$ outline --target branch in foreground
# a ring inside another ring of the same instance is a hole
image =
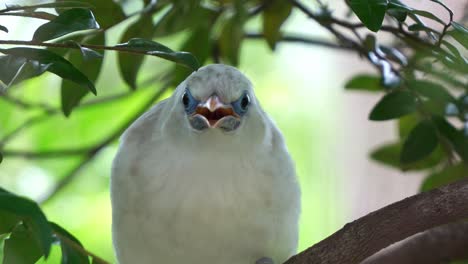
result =
[[[418,194],[385,207],[369,214],[351,223],[345,225],[342,229],[308,249],[290,258],[285,264],[342,263],[357,264],[384,248],[417,233],[430,229],[437,226],[457,221],[468,217],[468,178],[431,191]]]
[[[446,262],[460,260],[468,258],[468,222],[459,222],[433,228],[427,231],[417,234],[395,244],[385,249],[380,251],[364,261],[360,264],[391,264],[395,263],[404,264],[420,263],[431,264],[448,263]]]

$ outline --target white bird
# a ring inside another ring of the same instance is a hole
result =
[[[229,264],[282,263],[295,253],[298,239],[298,221],[300,210],[300,191],[293,164],[280,132],[273,122],[262,109],[254,94],[251,82],[238,70],[230,66],[214,64],[202,68],[192,74],[178,86],[171,97],[159,103],[133,123],[123,135],[118,153],[113,163],[111,185],[113,242],[119,264]]]

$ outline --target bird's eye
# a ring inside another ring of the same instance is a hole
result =
[[[184,105],[184,107],[188,108],[186,107],[188,107],[190,102],[189,100],[190,100],[187,94],[187,92],[185,92],[183,96],[182,101]]]
[[[250,99],[248,95],[249,94],[244,94],[241,100],[241,104],[240,105],[241,107],[244,111],[248,109],[247,108],[250,103]]]
[[[250,104],[250,98],[247,92],[243,92],[245,93],[237,100],[232,103],[232,105],[236,113],[242,116],[243,115],[246,113]]]
[[[182,102],[184,106],[186,113],[193,113],[195,110],[199,102],[192,96],[188,88],[187,88],[184,93],[182,98]]]

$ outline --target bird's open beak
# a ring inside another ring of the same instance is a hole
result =
[[[202,130],[205,128],[221,128],[224,130],[231,131],[238,127],[240,120],[240,116],[236,114],[233,108],[230,104],[226,104],[222,102],[218,96],[215,94],[209,97],[206,101],[200,103],[197,107],[191,118],[192,127],[198,130]]]

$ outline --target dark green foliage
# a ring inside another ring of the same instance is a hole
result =
[[[345,84],[345,88],[349,90],[356,90],[371,91],[375,92],[384,90],[381,84],[381,80],[379,76],[364,74],[360,74],[362,75],[357,75],[355,76]]]
[[[379,30],[382,24],[388,4],[388,0],[351,0],[347,2],[353,11],[359,18],[364,24],[367,28],[375,32]]]
[[[410,92],[406,91],[396,91],[385,95],[376,105],[372,110],[369,116],[369,120],[380,121],[394,119],[413,112],[417,109],[416,99]]]
[[[34,264],[41,256],[48,257],[52,245],[56,240],[60,243],[62,250],[62,264],[85,264],[90,262],[84,250],[76,250],[82,247],[81,243],[69,233],[61,227],[48,221],[45,216],[36,203],[26,198],[18,196],[0,188],[0,235],[5,234],[9,234],[8,238],[5,240],[3,264]]]
[[[90,81],[95,82],[99,75],[102,64],[102,59],[97,55],[95,51],[81,47],[80,50],[71,50],[69,53],[69,61],[83,72],[88,77]],[[61,104],[63,113],[67,116],[71,113],[72,109],[78,105],[81,100],[90,91],[74,82],[64,79],[61,85]],[[105,45],[105,36],[103,33],[100,33],[90,36],[81,42],[81,43],[99,45]]]
[[[144,59],[144,55],[139,55],[124,53],[119,53],[118,56],[119,64],[119,68],[121,75],[126,83],[134,90],[137,88],[137,83],[136,83],[138,72],[142,64]],[[148,14],[143,14],[137,21],[128,27],[122,36],[120,40],[122,43],[134,38],[151,39],[154,31],[152,21],[152,17]]]
[[[24,59],[36,62],[42,67],[46,68],[45,70],[53,73],[63,78],[74,82],[80,85],[88,88],[91,92],[96,93],[96,89],[91,81],[79,70],[75,67],[68,61],[62,57],[52,52],[45,50],[41,49],[27,48],[12,48],[10,49],[0,49],[0,52],[5,54],[14,56],[14,58],[24,58]]]
[[[266,40],[271,49],[274,50],[276,43],[280,38],[281,34],[280,30],[282,25],[290,15],[292,10],[292,6],[289,2],[280,0],[275,0],[268,4],[265,9],[263,15],[263,33]]]
[[[428,191],[450,183],[454,182],[463,178],[467,177],[466,170],[467,169],[465,164],[460,163],[458,164],[446,167],[439,171],[431,174],[427,176],[421,187],[421,191]]]
[[[418,161],[413,162],[409,163],[401,163],[402,145],[400,142],[383,145],[379,147],[371,152],[370,156],[373,160],[385,165],[399,169],[403,171],[423,170],[427,169],[432,168],[437,165],[442,161],[443,155],[440,149],[437,148],[432,154],[425,158]]]
[[[42,255],[40,246],[37,241],[34,237],[33,231],[28,229],[24,224],[18,224],[12,231],[8,239],[5,239],[3,264],[34,264]]]
[[[34,238],[40,247],[41,254],[48,256],[52,241],[52,231],[45,216],[36,203],[28,199],[20,197],[5,191],[0,191],[0,211],[2,211],[17,216],[17,220],[21,220],[26,227],[34,234]]]
[[[401,163],[405,164],[417,161],[430,155],[436,148],[438,143],[438,139],[437,135],[436,128],[429,120],[422,121],[412,129],[404,143],[403,148],[401,154]]]
[[[5,32],[8,33],[8,29],[4,26],[0,25],[0,30]]]
[[[165,46],[159,43],[152,41],[144,39],[138,38],[134,38],[125,43],[119,44],[118,43],[117,47],[124,48],[125,50],[142,52],[146,54],[155,56],[178,63],[193,70],[197,70],[200,66],[196,58],[192,54],[185,52],[176,52]]]
[[[84,248],[78,239],[77,239],[71,234],[67,231],[61,227],[54,223],[50,222],[50,224],[53,229],[60,244],[61,249],[62,253],[62,258],[61,263],[64,264],[70,263],[73,264],[89,264],[89,257],[82,251],[77,250],[77,248]]]
[[[466,48],[464,49],[468,49],[468,29],[462,25],[456,22],[452,22],[451,26],[452,25],[454,29],[448,32],[449,36],[450,35],[462,45]]]
[[[77,31],[91,29],[98,29],[99,26],[95,20],[93,13],[90,10],[78,8],[67,10],[62,13],[56,18],[49,22],[39,27],[35,32],[33,36],[33,40],[38,41],[43,41],[57,38],[70,33]]]

